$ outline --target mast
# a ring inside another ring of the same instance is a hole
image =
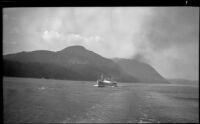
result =
[[[103,80],[104,80],[104,77],[102,73],[100,79]]]

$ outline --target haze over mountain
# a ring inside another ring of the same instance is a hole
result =
[[[136,59],[130,59],[114,58],[116,59],[112,59],[122,68],[122,70],[131,75],[138,78],[141,82],[149,82],[153,83],[168,82],[165,78],[164,78],[151,66],[150,65],[143,62],[141,62]]]

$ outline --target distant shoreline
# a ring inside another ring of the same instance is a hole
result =
[[[32,79],[37,79],[35,80],[39,79],[38,80],[42,79],[49,80],[55,80],[66,81],[70,81],[74,82],[78,81],[87,82],[94,82],[95,84],[96,81],[87,80],[89,81],[85,80],[76,80],[64,79],[60,79],[46,78],[31,77],[21,77],[7,76],[3,76],[3,78],[17,78]],[[181,83],[181,79],[177,81],[176,79],[176,81],[170,80],[169,79],[169,83],[166,84],[184,84],[182,85],[186,84],[185,85],[189,84],[198,85],[199,83],[199,81],[194,81],[186,80],[182,80],[182,81]],[[117,82],[120,83],[135,84],[155,84],[153,85],[159,84],[157,85],[162,84],[164,83],[154,83],[150,82],[152,83],[144,82]]]
[[[197,80],[193,80],[179,79],[169,79],[168,81],[171,83],[178,83],[182,84],[195,83],[193,84],[198,83],[200,82]]]

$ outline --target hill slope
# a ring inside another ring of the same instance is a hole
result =
[[[148,64],[141,62],[135,59],[122,59],[116,58],[118,59],[113,59],[113,61],[115,61],[122,69],[124,71],[132,76],[136,77],[136,78],[142,82],[157,83],[167,83],[168,81],[164,78],[152,67]]]

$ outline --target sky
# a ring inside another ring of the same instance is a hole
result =
[[[45,50],[54,51],[58,51],[73,45],[81,45],[90,50],[107,58],[120,58],[137,59],[147,63],[154,67],[163,77],[172,79],[177,78],[195,80],[199,79],[199,7],[56,7],[43,7],[29,7],[25,8],[20,7],[16,8],[3,8],[3,54],[15,53],[23,51]]]

